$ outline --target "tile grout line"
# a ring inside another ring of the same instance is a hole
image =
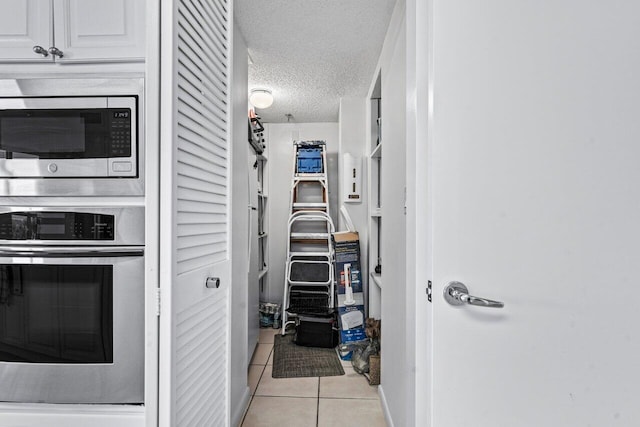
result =
[[[316,424],[316,427],[319,427],[319,415],[320,407],[319,409],[320,393],[320,382],[321,380],[319,376],[318,379],[318,384],[317,403]]]

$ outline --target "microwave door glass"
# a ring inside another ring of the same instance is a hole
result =
[[[58,158],[63,158],[67,155],[85,152],[85,127],[84,118],[77,116],[67,116],[65,117],[5,117],[0,122],[0,148],[6,153],[8,158],[43,158],[47,159]]]
[[[38,159],[99,159],[131,156],[131,118],[130,109],[117,108],[119,109],[62,109],[40,110],[0,110],[0,158],[11,159],[27,158]]]

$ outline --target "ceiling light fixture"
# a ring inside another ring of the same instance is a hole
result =
[[[264,109],[270,107],[272,104],[274,99],[272,94],[270,90],[264,89],[252,89],[249,96],[249,101],[255,108]]]

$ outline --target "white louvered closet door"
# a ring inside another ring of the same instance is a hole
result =
[[[162,291],[159,418],[161,426],[226,426],[229,422],[228,400],[230,264],[230,129],[229,95],[232,23],[232,0],[179,0],[162,2],[161,67],[161,254],[160,279]],[[207,278],[219,278],[219,288],[212,280],[211,287],[206,286]]]

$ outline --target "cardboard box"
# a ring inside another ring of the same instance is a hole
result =
[[[358,232],[339,232],[333,233],[332,238],[335,255],[335,270],[337,286],[337,295],[338,317],[340,329],[340,340],[341,344],[362,340],[366,338],[364,327],[365,316],[363,287],[360,266],[360,246]],[[341,354],[342,360],[350,360],[351,352]]]

